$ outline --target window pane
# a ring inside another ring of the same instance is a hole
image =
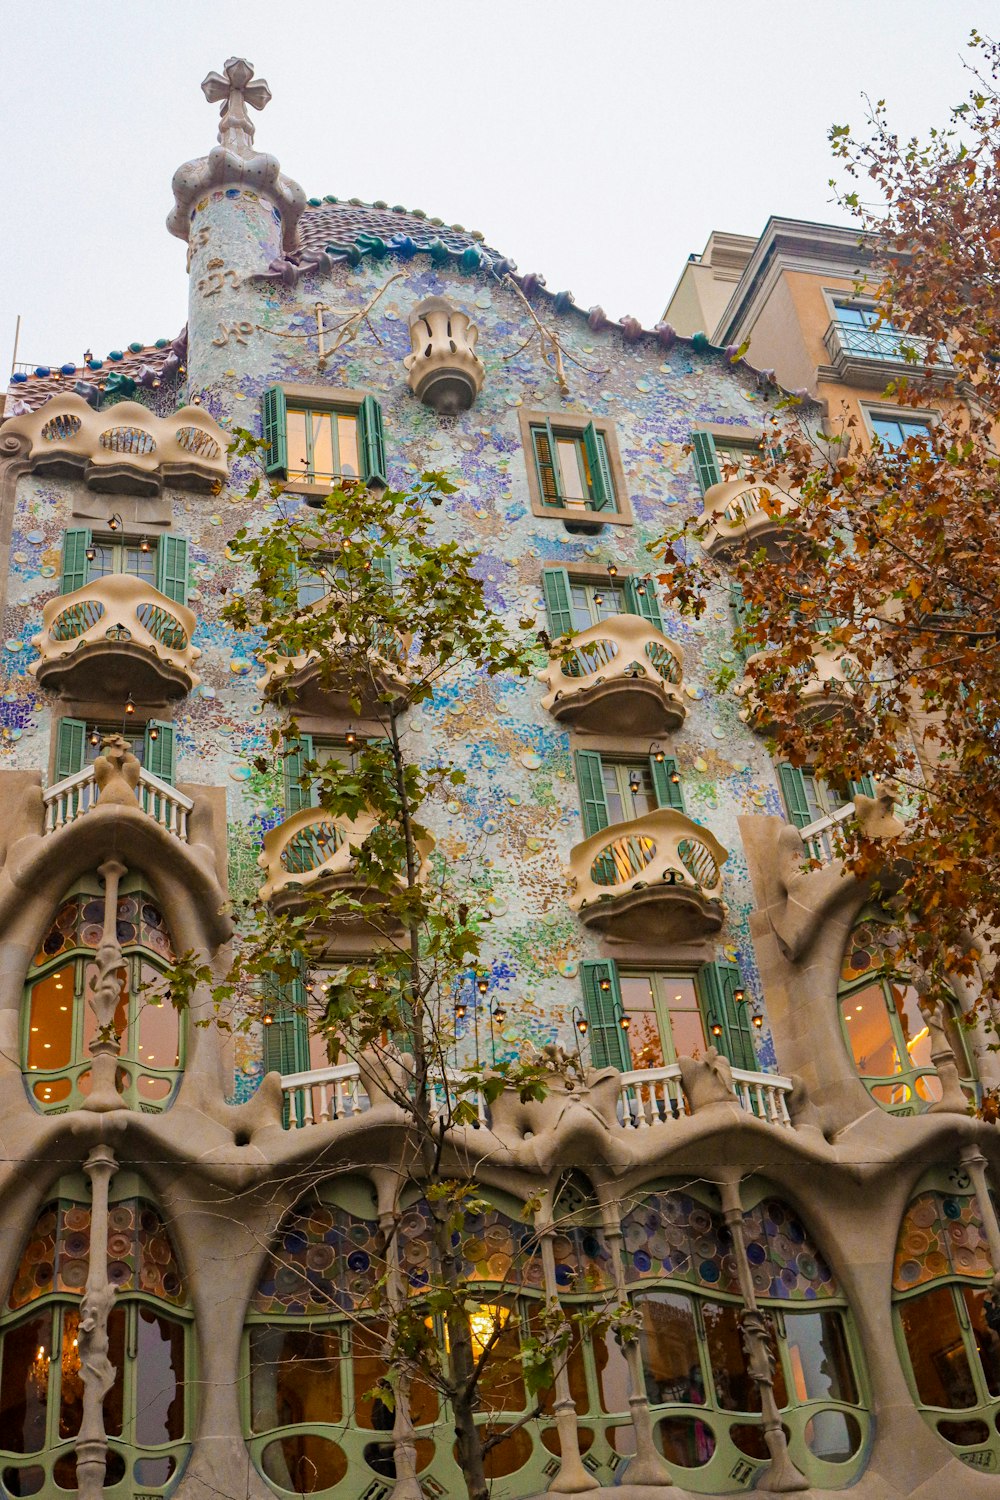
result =
[[[581,631],[586,629],[596,621],[592,611],[595,607],[593,603],[593,591],[589,585],[581,584],[572,584],[570,591],[574,630]]]
[[[881,984],[874,983],[841,998],[841,1007],[855,1063],[861,1077],[891,1075],[896,1069],[897,1051]]]
[[[1000,1335],[990,1327],[985,1317],[984,1306],[989,1293],[986,1288],[963,1286],[962,1291],[975,1339],[988,1390],[992,1396],[1000,1396]]]
[[[360,477],[358,445],[358,418],[352,414],[337,414],[336,418],[340,465],[339,472],[343,477]]]
[[[76,1308],[65,1308],[62,1313],[62,1332],[59,1375],[60,1387],[59,1436],[63,1438],[73,1436],[79,1431],[83,1409],[83,1388],[78,1350],[79,1313]],[[121,1379],[121,1368],[117,1379]]]
[[[738,1311],[733,1305],[702,1302],[701,1306],[717,1402],[723,1410],[751,1412],[761,1411],[758,1387],[749,1374],[738,1318]],[[779,1408],[786,1407],[788,1400],[782,1365],[778,1358],[772,1327],[769,1339],[774,1371],[774,1395]]]
[[[184,1436],[184,1328],[180,1323],[160,1315],[151,1307],[139,1306],[135,1370],[136,1392],[136,1439],[140,1444],[152,1446],[178,1440]]]
[[[306,413],[288,409],[286,422],[287,460],[289,478],[308,478]]]
[[[297,577],[297,602],[300,607],[305,608],[323,598],[329,590],[325,579],[318,575],[300,571]]]
[[[478,1358],[499,1321],[502,1331],[485,1366],[479,1384],[479,1391],[483,1409],[488,1412],[520,1412],[526,1407],[526,1396],[521,1358],[520,1329],[517,1312],[495,1304],[485,1304],[470,1315],[474,1357]]]
[[[332,423],[336,420],[332,413],[314,412],[310,414],[312,437],[312,452],[311,477],[315,483],[331,479],[335,470]]]
[[[131,545],[123,548],[122,571],[151,584],[155,584],[156,572],[156,557],[151,545],[144,552],[139,545]]]
[[[920,1400],[927,1405],[940,1408],[961,1409],[977,1405],[975,1386],[950,1287],[940,1287],[900,1305],[899,1312]]]
[[[97,725],[96,743],[92,743],[95,737],[91,731],[87,733],[84,744],[85,752],[85,765],[90,765],[102,754],[101,739],[108,735],[121,733],[121,725]],[[145,742],[144,733],[133,736],[124,735],[130,750],[142,764],[144,757]]]
[[[252,1326],[250,1333],[251,1419],[253,1431],[264,1432],[279,1426],[311,1422],[336,1422],[342,1418],[340,1332],[338,1328],[317,1331],[296,1328]]]
[[[670,1015],[670,1023],[675,1054],[679,1056],[697,1056],[705,1051],[708,1045],[694,981],[690,978],[664,975],[662,980]]]
[[[609,1413],[628,1412],[629,1379],[627,1362],[624,1352],[611,1331],[607,1330],[602,1337],[600,1332],[595,1333],[593,1347],[600,1383],[602,1411]]]
[[[582,442],[575,439],[556,436],[556,445],[564,502],[568,505],[575,503],[578,508],[590,498],[582,462]]]
[[[624,975],[620,977],[623,1010],[629,1019],[628,1044],[635,1069],[648,1069],[662,1067],[666,1060],[654,1006],[653,980],[647,975]]]
[[[840,1313],[828,1311],[819,1313],[784,1313],[785,1330],[795,1393],[800,1402],[826,1398],[856,1404],[858,1396],[843,1323]]]
[[[390,1431],[393,1423],[392,1415],[382,1402],[367,1395],[385,1374],[387,1369],[383,1353],[386,1330],[381,1324],[354,1327],[351,1334],[354,1389],[354,1414],[358,1426],[379,1431]],[[438,1411],[437,1393],[424,1382],[415,1379],[410,1388],[410,1414],[415,1427],[435,1421]]]
[[[27,1069],[49,1070],[66,1066],[72,1058],[74,988],[76,965],[72,962],[33,983],[31,990],[27,1055]]]
[[[9,1451],[23,1454],[40,1452],[45,1446],[47,1395],[50,1376],[49,1360],[51,1352],[52,1314],[48,1313],[18,1324],[5,1331],[0,1349],[0,1442]]]
[[[889,990],[902,1032],[904,1050],[900,1052],[899,1063],[900,1070],[909,1067],[931,1067],[931,1043],[927,1024],[919,1007],[917,993],[912,986],[897,981],[889,983]]]
[[[179,1066],[179,1013],[163,994],[163,977],[151,965],[143,964],[141,970],[141,983],[147,987],[137,997],[138,1040],[137,1059],[158,1069],[173,1068]]]
[[[705,1396],[698,1341],[691,1299],[687,1295],[671,1293],[655,1293],[636,1297],[635,1304],[641,1315],[640,1345],[647,1395],[652,1404],[688,1402],[703,1405]]]
[[[91,999],[97,981],[98,971],[96,963],[88,963],[85,972],[85,998],[80,1002],[83,1006],[83,1046],[81,1057],[89,1055],[91,1042],[96,1039],[98,1022]],[[127,968],[122,975],[118,1002],[113,1019],[114,1029],[119,1038],[123,1052],[127,1048],[128,1040],[129,980],[129,971]]]
[[[94,558],[88,561],[89,576],[91,580],[110,575],[115,569],[115,550],[112,544],[93,543],[92,547],[95,554]]]
[[[124,1376],[126,1353],[126,1309],[124,1305],[112,1307],[108,1317],[109,1359],[116,1372],[114,1383],[104,1398],[103,1407],[105,1430],[110,1436],[121,1436],[123,1431],[124,1409]],[[74,1362],[79,1369],[78,1357]]]
[[[614,824],[626,821],[630,814],[626,810],[626,806],[619,788],[617,769],[614,765],[602,762],[602,779],[608,811],[609,823]]]

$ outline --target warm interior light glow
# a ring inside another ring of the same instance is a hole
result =
[[[504,1329],[510,1317],[510,1309],[499,1304],[483,1304],[469,1315],[470,1332],[474,1353],[477,1359],[495,1333]]]

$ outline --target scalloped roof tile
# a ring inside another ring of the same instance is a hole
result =
[[[473,246],[482,249],[494,259],[502,258],[499,252],[486,245],[480,232],[466,229],[462,226],[450,226],[418,212],[381,204],[310,199],[299,221],[299,236],[304,249],[322,251],[328,243],[353,244],[359,235],[375,235],[387,241],[395,235],[406,235],[419,244],[425,244],[437,238],[458,251]]]

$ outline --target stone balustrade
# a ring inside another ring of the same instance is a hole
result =
[[[43,628],[32,640],[40,658],[28,667],[41,687],[79,699],[124,700],[129,694],[138,702],[158,702],[187,696],[202,680],[193,667],[202,652],[191,644],[197,621],[192,610],[167,598],[149,583],[125,573],[99,578],[72,593],[54,596],[43,608]]]
[[[658,1068],[633,1071],[621,1075],[619,1102],[619,1120],[622,1125],[640,1130],[670,1124],[689,1112],[681,1084],[681,1070],[678,1062]],[[787,1102],[793,1087],[792,1080],[781,1075],[731,1068],[734,1098],[746,1112],[767,1123],[788,1127],[792,1125]]]
[[[538,675],[549,690],[541,703],[557,719],[594,732],[605,729],[610,721],[621,734],[654,735],[679,728],[687,713],[682,691],[683,652],[651,623],[636,615],[615,615],[574,635],[566,650],[554,649],[548,666]]]
[[[44,833],[55,832],[81,817],[97,804],[100,793],[94,767],[90,765],[43,791],[44,819]],[[194,805],[191,799],[143,768],[139,773],[139,783],[135,790],[138,807],[168,832],[184,842],[188,841],[188,819]]]
[[[222,486],[228,478],[227,446],[230,438],[209,413],[198,406],[186,406],[169,417],[160,417],[138,402],[124,401],[97,412],[81,396],[69,391],[57,394],[35,410],[11,419],[4,424],[5,437],[22,436],[28,443],[28,461],[33,471],[70,476],[81,475],[93,490],[156,495],[165,484],[192,489],[212,490]]]
[[[794,531],[788,519],[797,513],[799,507],[792,489],[782,489],[749,476],[731,479],[712,486],[705,493],[702,504],[702,521],[708,523],[702,542],[703,549],[713,557],[723,558],[737,549],[754,551],[761,546],[773,546],[783,538],[789,539]]]
[[[568,877],[571,892],[569,904],[586,925],[620,938],[643,938],[652,922],[660,940],[715,932],[721,927],[726,909],[722,897],[722,866],[729,855],[710,831],[673,808],[659,808],[638,818],[608,827],[571,849]]]

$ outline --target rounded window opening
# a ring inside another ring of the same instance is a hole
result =
[[[914,985],[893,963],[900,938],[887,917],[878,911],[866,912],[852,932],[845,951],[838,990],[842,1031],[859,1077],[874,1100],[890,1114],[914,1115],[925,1111],[942,1096],[941,1082],[931,1057],[932,1039],[927,1018]],[[975,1069],[957,1002],[950,1002],[940,1018],[963,1085],[972,1097],[977,1087]]]
[[[40,1112],[57,1113],[80,1107],[92,1087],[92,1045],[98,1037],[98,1022],[91,1000],[100,976],[97,955],[105,927],[105,896],[96,876],[84,881],[63,901],[28,970],[22,1014],[21,1064],[30,1100]],[[118,891],[114,927],[122,962],[116,973],[119,991],[112,1024],[120,1051],[115,1080],[125,1106],[153,1113],[166,1109],[174,1097],[183,1067],[184,1040],[180,1014],[171,1002],[164,972],[174,957],[171,938],[159,906],[138,877],[127,877]]]

